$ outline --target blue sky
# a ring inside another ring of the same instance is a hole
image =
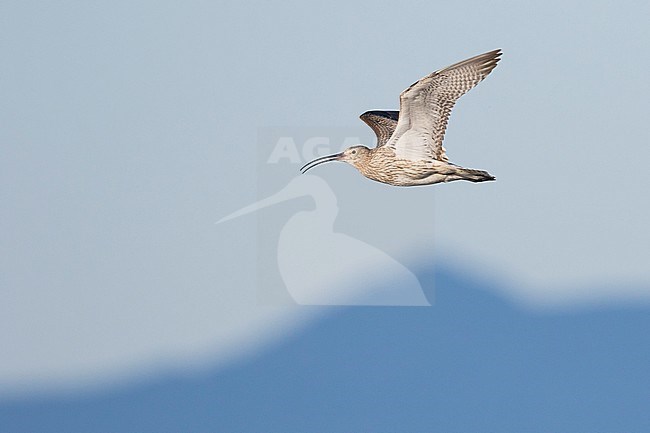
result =
[[[493,315],[509,304],[524,324],[543,314],[543,323],[614,326],[606,317],[636,321],[650,299],[648,204],[650,133],[646,126],[650,85],[645,75],[650,63],[647,2],[452,2],[276,4],[189,2],[64,2],[5,2],[0,8],[0,48],[3,54],[0,113],[0,192],[4,211],[0,220],[0,346],[8,348],[0,358],[0,402],[20,401],[27,412],[45,396],[67,395],[81,412],[85,398],[138,398],[137,383],[165,383],[180,372],[209,370],[208,377],[219,377],[282,349],[296,333],[308,333],[336,318],[337,310],[258,305],[256,267],[260,248],[256,222],[271,213],[215,227],[217,219],[256,201],[291,179],[300,164],[267,183],[258,167],[260,131],[270,128],[358,128],[360,138],[371,145],[372,134],[356,117],[370,108],[397,109],[399,92],[423,75],[464,58],[501,47],[504,59],[487,79],[459,101],[450,121],[445,144],[452,162],[487,170],[499,179],[488,185],[457,183],[402,194],[366,180],[349,167],[334,164],[316,172],[337,194],[339,201],[338,230],[392,252],[367,226],[351,232],[376,204],[361,208],[359,197],[392,197],[400,206],[388,206],[383,218],[404,221],[405,210],[419,206],[431,212],[430,240],[436,257],[424,256],[415,231],[396,255],[420,277],[427,259],[483,283],[500,306],[484,307]],[[647,356],[642,327],[629,326],[614,335],[627,335],[625,354]],[[556,335],[542,326],[512,337],[511,345],[532,335],[546,348]],[[311,207],[310,201],[301,198],[270,211],[279,218]],[[588,376],[574,388],[549,388],[540,400],[560,392],[591,389],[597,376]],[[593,353],[578,343],[570,369],[583,364]],[[432,308],[412,314],[431,320],[446,309],[437,299]],[[371,313],[382,330],[395,318],[381,310]],[[619,362],[614,342],[595,353]],[[643,396],[635,390],[621,399],[633,408]],[[466,323],[482,323],[475,315],[462,313]],[[495,346],[479,353],[487,358],[500,352]],[[595,341],[586,331],[574,338]],[[620,370],[621,383],[633,385]],[[594,408],[607,408],[605,397]]]

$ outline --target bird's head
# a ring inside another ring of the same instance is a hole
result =
[[[313,160],[304,165],[301,169],[302,173],[304,173],[310,169],[322,163],[334,161],[339,161],[348,163],[358,168],[368,157],[370,153],[370,149],[362,145],[356,145],[348,148],[341,153],[320,157]]]

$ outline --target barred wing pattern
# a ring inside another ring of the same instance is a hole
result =
[[[399,113],[398,111],[390,111],[374,110],[372,111],[367,111],[360,116],[360,119],[366,123],[374,132],[377,137],[377,147],[380,147],[386,144],[392,135],[398,123]]]
[[[495,68],[502,50],[495,50],[468,59],[434,72],[418,81],[402,92],[400,96],[400,115],[394,134],[386,144],[394,149],[399,158],[414,160],[426,160],[433,159],[445,162],[449,161],[442,144],[449,117],[456,101],[480,82]]]

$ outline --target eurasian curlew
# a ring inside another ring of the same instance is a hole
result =
[[[342,161],[352,165],[369,179],[396,186],[407,186],[426,185],[459,180],[478,182],[496,180],[486,171],[466,168],[450,163],[446,155],[443,140],[449,117],[456,101],[480,82],[496,67],[501,55],[501,50],[494,50],[457,63],[427,75],[403,91],[400,96],[400,111],[369,111],[361,115],[361,119],[372,128],[377,137],[377,147],[370,149],[361,145],[352,146],[340,153],[317,158],[300,168],[303,173],[320,164],[332,161]]]

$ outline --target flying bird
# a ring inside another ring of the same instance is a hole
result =
[[[481,182],[495,180],[487,171],[465,168],[449,162],[443,143],[444,136],[450,114],[456,101],[480,82],[496,67],[502,53],[499,49],[470,58],[434,72],[417,81],[400,94],[400,111],[369,111],[359,116],[377,135],[377,146],[371,149],[361,145],[352,146],[340,153],[314,159],[301,168],[302,173],[322,163],[334,161],[345,162],[353,166],[369,179],[396,186],[406,186],[427,185],[458,180]]]

